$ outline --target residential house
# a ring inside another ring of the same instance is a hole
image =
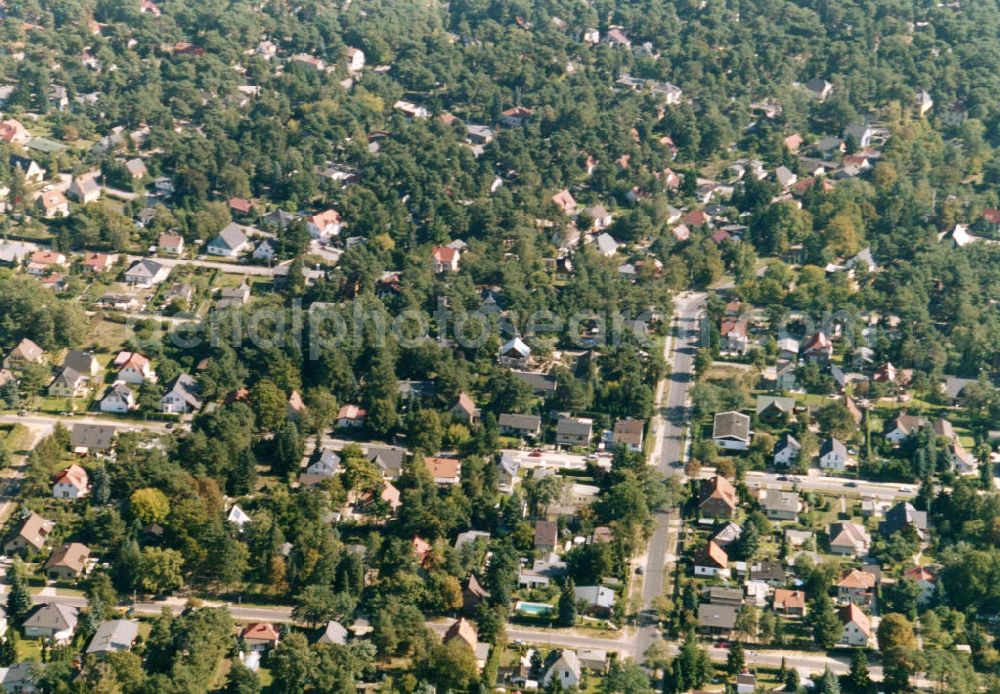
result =
[[[461,462],[455,458],[432,457],[426,457],[425,463],[431,476],[436,484],[446,486],[454,485],[459,483],[461,479]]]
[[[887,537],[910,527],[922,540],[926,537],[928,531],[927,512],[916,510],[910,502],[900,502],[891,508],[885,513],[884,520],[879,523],[879,533]]]
[[[80,543],[73,542],[65,544],[54,551],[44,566],[45,575],[51,580],[71,580],[80,577],[86,569],[88,560],[90,556],[90,550],[87,546]]]
[[[430,113],[426,108],[404,100],[399,100],[393,104],[393,108],[403,114],[403,116],[411,120],[420,119],[426,119],[430,117]]]
[[[834,89],[833,84],[821,78],[817,77],[806,82],[804,86],[808,92],[817,99],[821,101],[826,99]]]
[[[873,635],[870,618],[857,604],[852,603],[843,607],[838,611],[842,627],[840,642],[850,646],[867,647],[872,639]]]
[[[72,452],[79,455],[92,454],[107,454],[112,450],[117,432],[116,427],[109,425],[87,424],[75,424],[70,434],[70,448]]]
[[[758,499],[762,510],[769,519],[783,521],[797,521],[799,512],[803,509],[798,493],[772,489],[761,489]]]
[[[531,119],[534,113],[531,109],[521,106],[514,106],[503,111],[501,115],[501,123],[508,127],[521,127]]]
[[[40,211],[43,217],[47,219],[51,219],[61,217],[68,217],[70,213],[69,202],[61,190],[55,189],[50,189],[41,193],[36,201],[36,206]]]
[[[99,657],[115,652],[130,651],[138,635],[138,623],[130,620],[106,620],[99,625],[86,650],[87,654]]]
[[[149,359],[143,355],[136,352],[121,351],[113,362],[113,367],[118,369],[117,380],[134,385],[141,385],[148,381],[155,382],[156,375],[151,366]]]
[[[231,197],[227,202],[230,211],[238,215],[247,216],[252,212],[254,205],[252,200],[239,197]]]
[[[459,249],[448,246],[434,246],[432,251],[433,267],[435,274],[449,273],[458,272],[459,264],[461,254]]]
[[[950,468],[956,475],[969,475],[978,473],[979,463],[972,454],[965,449],[957,438],[947,444],[946,451]]]
[[[110,413],[125,414],[138,408],[138,402],[135,393],[123,382],[117,382],[110,386],[101,400],[99,407],[101,412]]]
[[[739,609],[731,605],[720,605],[708,603],[703,603],[698,606],[698,628],[700,633],[716,636],[729,637],[735,628]]]
[[[729,565],[727,553],[718,545],[710,539],[694,559],[694,575],[705,577],[725,577],[729,575]]]
[[[343,226],[343,221],[340,214],[335,210],[330,209],[305,217],[306,226],[312,238],[317,239],[327,239],[333,236],[339,235]]]
[[[756,674],[749,672],[743,672],[736,675],[736,694],[753,694],[757,691],[757,678]]]
[[[555,687],[554,682],[558,684],[559,690],[563,691],[575,689],[580,683],[582,676],[581,665],[575,651],[569,650],[561,650],[546,670],[542,679],[542,686],[546,688]]]
[[[832,343],[824,332],[817,332],[810,338],[804,341],[800,349],[801,353],[809,362],[826,363],[832,358],[834,349]]]
[[[884,437],[892,443],[897,444],[901,443],[907,439],[926,424],[923,417],[901,413],[886,422],[883,428]]]
[[[599,254],[605,257],[612,257],[618,253],[620,245],[610,234],[604,232],[598,236],[595,243]]]
[[[747,450],[751,441],[750,422],[750,416],[734,411],[729,411],[715,414],[712,438],[716,445],[723,449],[740,451]]]
[[[602,40],[603,43],[615,47],[621,47],[626,48],[631,47],[631,42],[620,28],[612,27],[606,33]]]
[[[448,629],[445,633],[442,640],[446,644],[456,640],[467,645],[473,653],[476,659],[478,669],[484,667],[489,654],[489,645],[478,640],[478,635],[475,625],[464,618],[458,618]]]
[[[13,242],[0,242],[0,264],[12,267],[17,267],[23,264],[25,260],[33,253],[33,247],[21,243]],[[0,203],[0,212],[6,211],[1,201]],[[0,188],[0,193],[2,193],[3,188]],[[0,198],[4,197],[0,194]]]
[[[22,368],[30,364],[40,364],[44,362],[44,350],[31,340],[27,338],[23,338],[6,356],[3,362],[3,368],[15,370]]]
[[[574,593],[577,602],[585,604],[585,612],[592,616],[608,617],[613,609],[615,601],[615,591],[604,586],[594,585],[589,586],[575,586]]]
[[[915,97],[915,107],[917,111],[918,117],[924,117],[930,110],[933,107],[934,101],[926,90],[921,89]]]
[[[333,451],[327,448],[320,448],[315,451],[304,473],[299,476],[299,484],[305,487],[312,486],[332,477],[341,471],[341,458]]]
[[[6,120],[0,121],[0,142],[7,144],[25,144],[30,141],[31,135],[20,121],[12,118]]]
[[[21,522],[17,529],[8,539],[4,545],[4,552],[8,554],[31,549],[40,550],[45,547],[49,535],[54,526],[54,522],[43,518],[35,513],[31,514]]]
[[[543,520],[536,520],[534,527],[534,548],[543,552],[554,552],[558,546],[558,525],[555,521]]]
[[[74,500],[86,496],[89,490],[89,479],[86,470],[74,463],[60,472],[56,477],[53,489],[53,497],[59,499],[69,499]]]
[[[346,51],[347,61],[346,65],[349,72],[356,72],[362,70],[365,64],[365,55],[362,50],[354,47],[347,47]]]
[[[249,248],[248,238],[243,228],[233,222],[225,227],[212,239],[207,243],[206,252],[210,255],[230,258],[234,258],[238,256]]]
[[[524,368],[529,365],[531,358],[531,348],[519,337],[514,337],[502,346],[499,351],[498,361],[502,365],[513,368]]]
[[[861,557],[868,554],[871,543],[871,539],[866,529],[861,525],[851,522],[836,522],[830,524],[827,531],[830,553],[845,556]]]
[[[724,318],[720,326],[720,347],[723,352],[734,354],[743,354],[747,351],[749,344],[749,323],[746,319],[740,318]]]
[[[596,673],[605,673],[608,667],[608,652],[603,649],[585,649],[579,651],[578,656],[579,661],[582,667]]]
[[[641,452],[643,447],[645,421],[637,419],[620,419],[615,422],[613,432],[613,442],[615,446],[624,446],[633,452]]]
[[[100,197],[101,193],[101,187],[97,180],[97,173],[88,173],[75,176],[67,191],[70,197],[82,204],[86,204],[97,201]]]
[[[250,623],[243,628],[240,633],[240,639],[249,651],[253,652],[262,653],[271,649],[277,646],[280,640],[279,634],[276,628],[270,623]]]
[[[278,242],[273,239],[263,239],[258,245],[253,252],[252,257],[255,260],[271,261],[277,256],[278,250]]]
[[[144,179],[148,174],[148,170],[142,159],[138,158],[133,158],[128,160],[124,163],[124,167],[129,175],[134,181]]]
[[[202,409],[199,386],[193,377],[186,373],[181,373],[160,400],[160,411],[165,414],[185,414]]]
[[[348,630],[338,622],[333,620],[328,621],[323,633],[318,640],[318,643],[326,645],[346,645],[348,636]]]
[[[737,587],[713,586],[709,586],[702,593],[709,603],[717,605],[729,605],[739,607],[744,604],[744,595],[742,589]]]
[[[591,230],[596,231],[604,230],[611,226],[614,218],[604,205],[599,204],[587,207],[583,210],[583,214],[587,216],[592,222]]]
[[[125,272],[124,277],[125,281],[131,284],[148,287],[154,286],[159,284],[166,280],[169,276],[172,268],[150,259],[143,259],[135,263]]]
[[[742,528],[734,522],[729,522],[720,530],[713,535],[710,539],[724,549],[739,539],[742,535]]]
[[[702,483],[702,494],[699,506],[699,516],[709,518],[733,518],[738,506],[738,499],[736,491],[732,484],[724,477],[717,475]]]
[[[822,444],[819,451],[819,463],[821,468],[832,470],[844,470],[853,463],[850,458],[846,446],[835,437],[832,437],[825,440]]]
[[[499,416],[498,421],[498,428],[501,435],[516,436],[528,439],[537,439],[541,434],[541,418],[536,415],[523,415],[504,413]]]
[[[786,190],[796,183],[797,179],[797,175],[784,165],[782,165],[777,167],[774,173],[776,181],[782,190]]]
[[[216,308],[221,309],[244,306],[248,302],[251,295],[251,290],[249,285],[245,281],[238,286],[222,288],[216,301]]]
[[[551,199],[553,203],[563,214],[570,215],[574,214],[578,206],[576,201],[568,190],[564,189],[553,195]]]
[[[787,467],[793,465],[798,459],[801,452],[801,445],[790,433],[784,433],[777,442],[773,450],[773,464],[777,467]]]
[[[78,619],[78,608],[56,602],[47,602],[37,606],[24,623],[23,630],[26,638],[48,638],[59,644],[68,643],[74,633]]]
[[[843,138],[846,142],[852,137],[858,148],[864,149],[870,146],[875,132],[870,126],[862,124],[858,125],[850,125],[846,127],[843,133]]]
[[[773,604],[775,612],[790,616],[804,617],[806,614],[806,597],[805,592],[801,590],[796,590],[779,588],[774,591]]]
[[[487,126],[476,124],[466,124],[465,128],[466,132],[466,140],[473,145],[486,145],[493,141],[495,134],[493,130]]]
[[[67,259],[64,254],[47,250],[38,250],[33,253],[26,270],[28,274],[39,277],[44,276],[56,269],[65,267],[67,264]]]
[[[873,597],[876,584],[876,579],[873,574],[856,569],[851,569],[837,581],[836,586],[838,599],[843,602],[849,602],[859,604],[870,604]]]
[[[367,413],[365,409],[353,404],[345,404],[339,409],[335,425],[339,428],[360,428],[364,426]]]
[[[170,233],[161,233],[158,240],[157,247],[159,254],[178,256],[182,254],[184,249],[184,240],[182,236]]]
[[[912,581],[922,590],[917,598],[918,604],[925,605],[931,601],[936,590],[938,579],[936,573],[926,566],[917,566],[908,568],[904,572],[903,577]]]
[[[116,256],[103,253],[89,252],[84,255],[82,263],[83,269],[87,272],[93,274],[101,274],[108,271],[113,267],[116,260]]]
[[[781,561],[771,560],[764,560],[750,566],[750,581],[756,581],[763,582],[773,587],[783,586],[787,580],[786,572],[784,566]]]
[[[64,367],[49,385],[47,390],[50,397],[74,398],[83,396],[87,392],[88,378],[70,367]]]
[[[478,424],[480,416],[480,411],[478,407],[469,395],[464,391],[459,394],[456,402],[450,410],[452,417],[459,421],[469,424]]]
[[[755,411],[760,420],[773,424],[787,424],[790,420],[794,412],[795,402],[794,398],[777,396],[759,395],[756,399]]]
[[[556,428],[556,445],[561,446],[589,447],[592,436],[593,419],[563,416],[557,421]]]
[[[558,386],[557,380],[554,375],[536,372],[513,370],[512,373],[515,378],[529,387],[534,395],[539,397],[548,398],[555,394]]]
[[[512,492],[518,476],[521,464],[519,460],[512,454],[508,452],[503,452],[498,465],[498,485],[501,490],[508,493]]]

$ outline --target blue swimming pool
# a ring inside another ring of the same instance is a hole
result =
[[[548,604],[531,602],[519,601],[515,603],[515,612],[529,616],[545,616],[553,611],[553,606]]]

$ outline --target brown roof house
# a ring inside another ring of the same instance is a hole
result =
[[[13,535],[8,539],[4,546],[4,551],[9,554],[29,549],[40,550],[44,547],[55,522],[43,518],[32,512],[20,525]]]
[[[544,552],[553,552],[558,546],[558,525],[555,521],[541,520],[535,521],[534,534],[534,547]]]
[[[839,614],[842,626],[841,642],[850,646],[868,647],[873,635],[870,618],[862,609],[855,604],[852,603],[841,608]]]
[[[702,483],[702,497],[699,506],[699,513],[701,517],[718,518],[732,518],[738,506],[738,500],[735,488],[726,478],[717,475]]]
[[[839,555],[859,557],[867,555],[871,544],[871,538],[863,526],[852,522],[836,522],[830,524],[828,531],[830,553]]]
[[[806,601],[805,592],[801,590],[794,590],[779,588],[774,591],[773,603],[775,611],[782,614],[804,617],[806,613]]]
[[[696,576],[715,577],[725,577],[729,575],[728,560],[728,556],[726,552],[713,541],[710,539],[694,561],[694,573]]]
[[[3,367],[9,369],[15,369],[23,367],[29,364],[39,364],[43,362],[44,358],[44,351],[35,343],[29,339],[24,338],[6,356],[3,363]]]
[[[451,409],[451,413],[454,418],[460,421],[471,424],[477,424],[480,416],[480,411],[470,396],[463,391],[459,395],[455,404]]]
[[[626,446],[630,451],[637,452],[642,451],[645,421],[636,419],[620,419],[615,422],[613,433],[613,441],[616,446]]]
[[[45,572],[49,579],[56,580],[71,580],[77,578],[85,572],[90,554],[90,549],[85,545],[73,542],[65,544],[54,551],[44,566]]]
[[[838,600],[858,604],[870,604],[876,584],[876,579],[873,574],[853,568],[836,583]]]
[[[444,635],[443,642],[446,644],[456,640],[469,646],[475,656],[477,662],[477,666],[480,670],[484,667],[489,655],[489,644],[478,641],[478,633],[475,626],[470,622],[464,618],[458,618],[449,628]]]

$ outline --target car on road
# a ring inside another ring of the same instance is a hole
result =
[[[845,487],[850,488],[854,488],[858,487],[858,483],[853,481],[849,481],[844,484]]]
[[[913,492],[913,487],[907,485],[903,485],[898,488],[899,493],[900,492],[909,493]]]
[[[644,567],[640,566],[637,566],[635,572],[638,575],[644,575]]]
[[[174,427],[174,423],[172,422],[168,422],[165,427],[168,430],[172,430]]]
[[[780,475],[776,477],[777,482],[778,481],[787,481],[790,479],[785,475]]]

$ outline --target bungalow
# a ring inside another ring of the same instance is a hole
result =
[[[797,521],[799,512],[803,509],[798,493],[771,489],[761,489],[758,500],[767,518],[782,521]]]
[[[97,180],[97,173],[88,173],[75,176],[67,191],[70,197],[82,204],[86,204],[97,201],[100,197],[101,193],[101,187]]]
[[[729,411],[716,414],[714,418],[713,432],[712,437],[716,445],[726,450],[744,451],[748,449],[751,440],[750,423],[750,416],[734,411]]]
[[[160,284],[168,278],[172,268],[150,259],[142,259],[131,266],[125,273],[124,278],[127,283],[141,286],[150,287]]]
[[[135,410],[138,406],[138,402],[134,392],[123,382],[117,382],[110,386],[101,400],[99,406],[101,412],[123,414]]]
[[[87,392],[88,378],[70,367],[64,367],[48,386],[48,393],[50,397],[74,398],[83,396]]]
[[[51,189],[40,194],[35,204],[41,212],[44,218],[49,219],[60,217],[68,217],[70,213],[69,202],[61,191],[57,189]]]
[[[343,221],[340,214],[336,210],[328,209],[328,210],[311,215],[305,217],[306,226],[312,238],[317,239],[327,239],[340,233],[343,226]]]
[[[723,476],[718,475],[702,482],[702,494],[699,506],[699,516],[707,518],[733,518],[738,506],[738,499],[736,491],[732,484]]]
[[[591,230],[604,230],[611,226],[613,218],[610,212],[602,205],[599,204],[588,207],[583,210],[583,214],[590,218],[592,222]]]
[[[513,370],[512,373],[515,378],[529,387],[534,395],[545,398],[549,398],[556,393],[558,385],[555,375],[537,372]]]
[[[574,588],[574,595],[578,603],[583,603],[585,606],[585,610],[589,615],[605,617],[609,616],[614,607],[615,599],[615,591],[604,586],[593,585],[591,586],[578,586]]]
[[[869,604],[873,596],[876,584],[876,580],[873,574],[856,569],[852,569],[836,582],[837,596],[840,601],[858,604]]]
[[[531,348],[519,337],[515,337],[500,347],[498,360],[501,365],[507,366],[513,368],[524,368],[529,365],[531,358]]]
[[[773,603],[774,611],[784,615],[804,617],[806,614],[806,596],[804,591],[779,588],[774,591]]]
[[[345,404],[339,409],[336,421],[337,428],[360,428],[364,426],[366,415],[366,410],[354,404]]]
[[[244,306],[248,302],[251,295],[251,290],[249,285],[245,281],[236,287],[229,287],[221,289],[215,306],[219,309]]]
[[[260,653],[272,649],[278,645],[280,638],[278,631],[271,623],[250,623],[240,631],[240,638],[249,651]]]
[[[605,233],[600,234],[596,240],[597,249],[599,254],[605,257],[612,257],[618,253],[620,245],[611,235],[605,232]]]
[[[164,255],[171,255],[178,256],[182,254],[184,249],[184,240],[182,236],[170,233],[161,233],[158,240],[157,246],[158,252]]]
[[[91,252],[93,253],[86,253],[82,262],[83,267],[86,272],[94,274],[101,274],[111,269],[115,262],[116,256],[103,253]]]
[[[57,475],[53,489],[53,497],[59,499],[69,499],[74,500],[86,496],[89,490],[89,481],[87,473],[85,469],[75,464],[72,464]]]
[[[226,202],[231,212],[245,216],[250,214],[253,209],[253,201],[251,200],[239,197],[232,197]]]
[[[117,380],[134,385],[141,385],[148,381],[155,382],[156,375],[151,366],[149,359],[143,355],[136,352],[122,351],[116,357],[113,363],[113,367],[118,369]]]
[[[870,617],[854,603],[842,607],[839,611],[839,615],[842,626],[840,642],[850,646],[867,647],[873,636]]]
[[[450,411],[452,417],[459,421],[469,424],[478,424],[480,416],[480,411],[478,407],[469,395],[463,391],[459,395],[455,403]]]
[[[846,446],[835,437],[831,437],[823,442],[820,448],[819,455],[819,463],[821,468],[833,470],[843,470],[853,464],[849,456]]]
[[[71,580],[77,578],[84,573],[90,554],[90,550],[87,546],[80,543],[68,543],[54,551],[44,566],[44,570],[47,577],[52,580]]]
[[[127,160],[124,164],[125,168],[132,180],[140,180],[144,178],[148,175],[148,170],[142,159],[138,158],[134,158]]]
[[[852,522],[836,522],[830,524],[827,533],[829,540],[830,553],[845,556],[861,557],[867,555],[871,544],[871,539],[866,529],[862,526]]]
[[[72,637],[78,621],[78,608],[60,603],[53,602],[39,604],[25,622],[23,626],[24,635],[28,638],[48,638],[59,644],[67,643]]]
[[[249,242],[243,228],[233,222],[225,227],[212,239],[208,243],[206,248],[207,254],[224,257],[235,258],[249,248]]]
[[[101,622],[90,642],[85,654],[100,657],[113,652],[130,651],[138,635],[138,623],[130,620],[109,620]]]
[[[160,400],[160,411],[165,414],[185,414],[202,409],[199,386],[193,377],[186,373],[180,373],[169,389]]]
[[[539,437],[541,433],[541,418],[536,415],[523,415],[504,413],[499,416],[498,421],[498,426],[499,432],[503,435],[511,435],[529,439],[535,439]]]
[[[47,250],[38,250],[33,253],[26,270],[28,274],[40,277],[45,275],[57,268],[61,268],[67,266],[67,259],[64,254]]]
[[[432,251],[433,269],[435,274],[449,273],[458,271],[460,258],[461,254],[459,249],[448,246],[434,246]]]
[[[694,560],[694,575],[705,577],[726,577],[729,575],[728,556],[726,552],[717,544],[710,539]]]
[[[6,356],[3,362],[3,367],[7,369],[17,369],[22,368],[30,364],[40,364],[44,362],[44,350],[31,340],[27,338],[23,338]]]
[[[35,513],[31,514],[21,522],[18,528],[4,544],[4,552],[8,554],[29,549],[40,550],[44,548],[48,537],[54,526],[54,522],[43,518]]]
[[[756,397],[755,410],[758,418],[765,422],[785,424],[790,420],[794,411],[795,403],[794,398],[777,396],[760,395]]]
[[[698,606],[698,628],[701,633],[716,636],[729,637],[735,628],[739,609],[731,605],[719,605],[708,603],[703,603]]]
[[[70,435],[70,450],[77,455],[95,454],[105,454],[112,450],[117,432],[115,426],[92,424],[75,424]]]
[[[559,446],[571,446],[586,447],[590,445],[592,434],[593,419],[573,417],[564,416],[557,421],[556,430],[556,444]]]
[[[773,450],[773,464],[777,467],[788,467],[797,461],[801,452],[801,444],[791,434],[785,433],[777,442]]]
[[[739,539],[742,535],[743,530],[739,525],[734,522],[729,522],[720,530],[713,535],[710,539],[724,549]]]
[[[633,452],[641,452],[643,447],[644,433],[645,424],[644,420],[634,419],[618,419],[614,426],[612,439],[615,446],[624,446]]]
[[[720,346],[723,352],[735,354],[743,354],[747,351],[749,344],[749,324],[746,319],[738,318],[727,318],[722,321],[720,328],[721,343]]]

